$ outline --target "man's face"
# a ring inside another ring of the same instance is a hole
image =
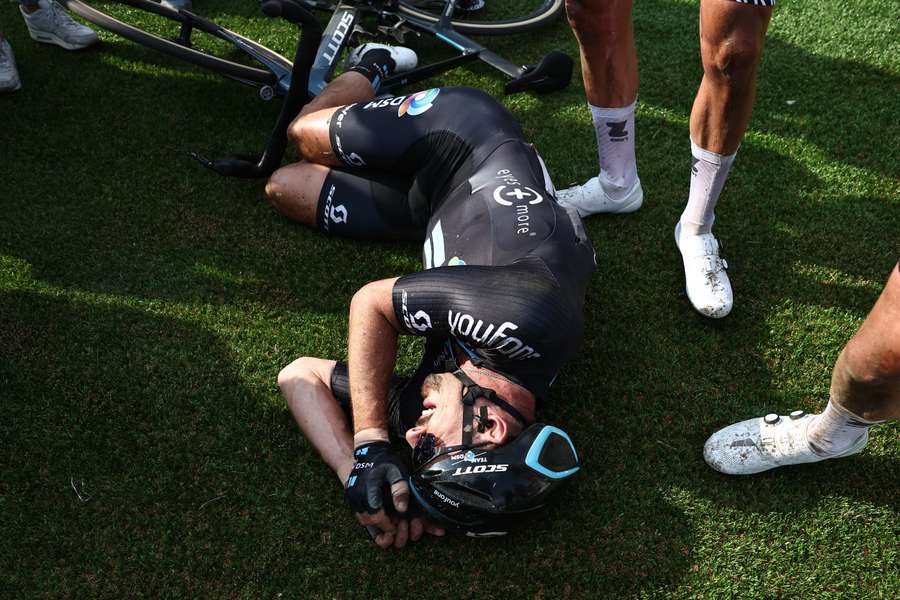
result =
[[[435,435],[437,439],[436,445],[441,446],[456,445],[462,443],[462,431],[463,405],[461,401],[462,393],[462,383],[451,374],[443,373],[429,375],[423,383],[421,392],[423,399],[423,411],[415,426],[408,430],[405,435],[406,439],[410,446],[415,447],[420,437],[428,433]]]

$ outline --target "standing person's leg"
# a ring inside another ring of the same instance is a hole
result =
[[[690,126],[692,157],[689,198],[676,229],[676,242],[682,254],[685,273],[687,295],[695,309],[703,315],[715,318],[727,316],[733,305],[733,294],[726,271],[727,265],[719,256],[719,244],[711,232],[715,217],[714,210],[749,121],[755,99],[757,68],[762,55],[765,35],[772,12],[771,6],[758,6],[727,0],[702,0],[700,14],[701,55],[704,73],[691,113]]]
[[[97,34],[91,29],[73,20],[63,8],[53,0],[19,0],[20,10],[32,39],[40,42],[54,44],[69,50],[81,49],[98,42]]]
[[[863,436],[871,425],[900,418],[900,269],[900,263],[895,267],[881,295],[861,327],[845,347],[836,361],[832,375],[829,403],[821,417],[809,428],[808,436],[811,444],[821,453],[832,455],[844,452]]]
[[[8,41],[0,33],[0,93],[6,93],[15,91],[21,88],[21,82],[16,65],[15,58],[12,48]]]
[[[797,410],[787,416],[770,415],[733,424],[714,433],[704,445],[704,458],[711,467],[726,474],[753,474],[780,466],[813,462],[852,455],[862,450],[867,445],[869,429],[876,424],[900,418],[900,262],[894,268],[882,293],[861,327],[844,348],[836,361],[832,374],[829,402],[821,414],[809,415]]]
[[[567,0],[566,8],[569,21],[579,42],[583,79],[598,143],[600,174],[582,185],[559,191],[558,198],[561,204],[574,206],[582,216],[602,212],[630,212],[638,209],[642,203],[643,193],[637,174],[635,158],[635,128],[634,115],[638,84],[638,70],[631,15],[633,0]]]

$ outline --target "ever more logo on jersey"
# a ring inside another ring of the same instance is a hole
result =
[[[495,177],[503,183],[494,189],[493,198],[497,203],[503,206],[515,206],[515,230],[517,235],[527,235],[532,236],[536,235],[531,226],[531,216],[529,206],[538,204],[543,201],[543,196],[533,188],[521,184],[518,178],[507,169],[500,169]]]
[[[432,322],[430,316],[423,310],[418,310],[415,314],[410,315],[407,304],[408,300],[408,295],[405,289],[401,294],[401,311],[404,323],[408,330],[414,330],[420,332],[424,332],[432,328]]]
[[[333,206],[336,187],[332,183],[327,194],[323,214],[323,229],[328,233],[331,222],[338,224],[347,223],[349,215],[348,211],[344,205]]]

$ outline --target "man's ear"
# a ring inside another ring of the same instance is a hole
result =
[[[489,423],[484,423],[486,430],[479,434],[482,442],[486,442],[498,446],[505,444],[508,440],[511,433],[510,427],[506,421],[506,415],[501,411],[492,405],[488,405],[488,417]]]

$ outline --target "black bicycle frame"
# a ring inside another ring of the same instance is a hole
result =
[[[446,71],[457,66],[479,59],[514,79],[524,73],[528,67],[516,65],[454,30],[451,21],[457,0],[447,0],[441,17],[435,24],[409,16],[400,17],[392,13],[398,19],[397,26],[406,27],[412,30],[430,33],[460,53],[454,57],[387,78],[381,84],[380,91],[387,93]],[[314,96],[321,92],[330,80],[337,65],[337,59],[348,44],[351,36],[356,30],[362,13],[378,11],[371,2],[364,5],[358,0],[349,0],[338,4],[324,32],[310,76],[309,93]],[[304,2],[312,8],[318,5],[314,2]]]

